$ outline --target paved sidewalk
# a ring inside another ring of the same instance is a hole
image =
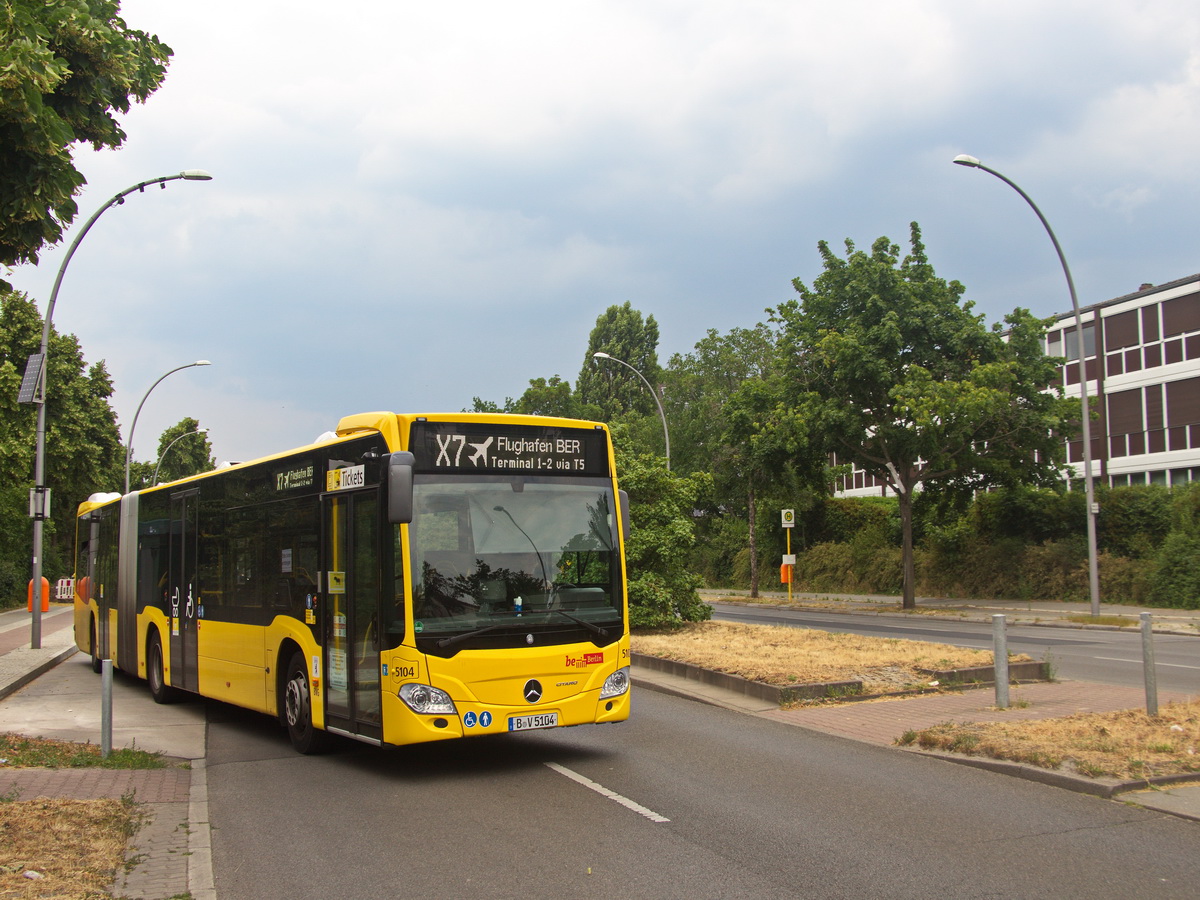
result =
[[[118,872],[111,890],[115,897],[159,900],[189,894],[195,900],[215,900],[208,826],[203,709],[197,705],[157,706],[143,684],[120,673],[113,674],[112,745],[163,753],[173,764],[170,768],[143,770],[88,768],[79,769],[11,768],[0,765],[0,795],[9,794],[21,799],[48,797],[87,799],[133,797],[147,809],[147,821],[131,840],[128,857],[135,864]],[[42,615],[40,649],[31,650],[31,615],[26,609],[0,612],[0,731],[100,744],[101,679],[90,670],[90,660],[75,651],[71,605],[52,604],[50,611]]]

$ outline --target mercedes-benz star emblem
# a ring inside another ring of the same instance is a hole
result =
[[[525,684],[523,692],[526,701],[532,704],[537,702],[541,699],[543,692],[543,688],[539,681],[535,680],[530,680]]]

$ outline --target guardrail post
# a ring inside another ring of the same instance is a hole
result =
[[[1009,705],[1009,679],[1008,656],[1006,636],[1006,617],[1002,614],[994,614],[992,618],[993,626],[994,664],[996,707],[1000,709],[1007,709]]]
[[[1158,700],[1152,635],[1151,614],[1143,611],[1140,615],[1141,625],[1145,689],[1147,714],[1153,717],[1158,715]]]

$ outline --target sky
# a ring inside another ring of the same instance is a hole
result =
[[[1046,232],[1016,191],[985,172],[951,164],[957,154],[970,153],[1019,184],[1038,204],[1060,240],[1083,306],[1196,273],[1200,170],[1200,5],[1180,0],[1008,0],[1004,3],[759,0],[465,0],[459,2],[210,0],[199,7],[156,0],[123,0],[120,13],[130,26],[158,35],[175,51],[164,87],[121,119],[128,140],[119,151],[76,151],[85,178],[75,229],[115,194],[133,184],[195,167],[211,172],[212,182],[170,181],[107,211],[79,245],[60,287],[53,325],[80,338],[86,359],[108,365],[123,439],[144,394],[169,369],[203,358],[214,364],[171,374],[147,398],[134,435],[134,458],[152,458],[161,431],[189,415],[208,428],[217,460],[246,460],[308,443],[349,414],[366,411],[441,412],[521,395],[533,378],[577,379],[597,316],[625,301],[659,323],[659,362],[690,350],[709,331],[753,326],[821,272],[818,242],[867,248],[882,235],[906,248],[910,221],[917,221],[938,276],[958,280],[990,323],[1019,306],[1044,316],[1071,310],[1065,277]],[[7,277],[43,309],[74,228],[63,243]]]

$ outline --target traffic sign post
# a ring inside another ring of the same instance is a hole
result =
[[[787,584],[788,598],[790,603],[792,599],[792,586],[795,558],[791,551],[791,534],[795,524],[795,509],[785,509],[781,511],[782,526],[785,531],[787,542],[787,552],[783,559],[781,567],[781,581]]]

